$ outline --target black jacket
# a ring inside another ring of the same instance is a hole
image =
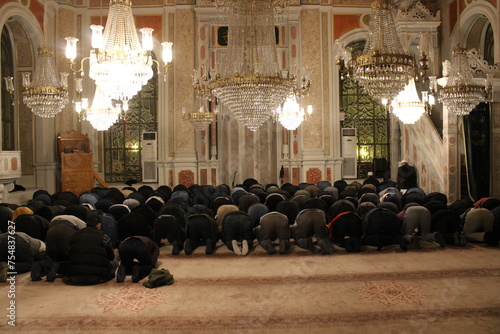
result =
[[[397,187],[400,189],[407,189],[414,188],[418,187],[417,182],[417,175],[415,167],[411,166],[407,164],[404,164],[404,165],[398,168],[397,183]]]
[[[108,281],[114,277],[113,268],[110,261],[114,259],[114,254],[109,237],[102,231],[92,226],[89,226],[76,232],[70,239],[70,251],[67,270],[66,272],[68,283],[82,285],[89,285],[101,283]]]

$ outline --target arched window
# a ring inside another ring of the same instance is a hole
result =
[[[380,104],[372,99],[368,94],[356,81],[345,78],[340,79],[340,108],[344,115],[344,119],[341,123],[341,128],[355,128],[357,135],[357,154],[358,178],[366,178],[367,172],[372,170],[374,159],[379,159],[386,158],[388,167],[390,164],[390,118],[389,111]],[[364,47],[364,41],[359,41],[348,44],[347,48],[351,49],[354,58]]]
[[[484,38],[484,51],[483,49],[484,58],[488,63],[488,64],[492,65],[495,63],[494,58],[494,38],[493,31],[491,23],[488,22],[488,24],[485,31]]]
[[[155,74],[137,95],[133,99],[129,101],[129,110],[125,113],[125,117],[117,121],[108,131],[104,132],[104,153],[105,181],[114,183],[118,182],[122,183],[129,179],[136,179],[139,183],[142,179],[141,154],[141,136],[143,132],[157,131],[157,75]]]

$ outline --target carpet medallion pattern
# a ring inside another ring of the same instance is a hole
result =
[[[167,303],[167,293],[158,289],[145,289],[141,286],[134,287],[130,286],[127,286],[117,291],[102,293],[101,298],[96,301],[95,304],[102,306],[104,312],[123,310],[131,311],[139,313],[147,307],[153,305],[161,305]]]
[[[377,300],[384,305],[388,307],[402,303],[422,305],[422,298],[429,296],[431,296],[422,292],[422,287],[414,285],[405,285],[399,282],[391,281],[386,282],[366,282],[364,286],[357,290],[361,292],[360,299]]]

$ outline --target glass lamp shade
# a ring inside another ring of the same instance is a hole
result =
[[[404,124],[413,124],[420,119],[420,118],[425,111],[425,103],[421,102],[418,95],[413,77],[406,86],[404,90],[400,92],[397,96],[392,102],[392,110],[393,114],[397,116]]]
[[[278,113],[278,121],[288,130],[293,130],[297,129],[304,120],[305,114],[303,110],[298,103],[295,96],[290,96],[292,97],[288,97],[284,104],[282,109]]]
[[[94,95],[94,99],[91,108],[87,109],[86,114],[86,118],[91,124],[93,128],[99,131],[104,131],[108,129],[115,123],[119,116],[121,111],[120,108],[114,107],[111,100],[105,91],[98,86],[96,86],[96,90]]]

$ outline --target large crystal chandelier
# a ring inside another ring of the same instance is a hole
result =
[[[467,56],[467,52],[465,48],[456,47],[454,50],[448,77],[446,84],[439,92],[439,100],[452,112],[459,116],[467,115],[481,102],[485,101],[485,97],[488,92],[484,86],[476,84],[472,72]]]
[[[380,100],[383,104],[387,104],[391,100],[396,97],[399,92],[403,90],[409,79],[415,76],[416,72],[416,66],[414,57],[410,54],[404,51],[399,38],[397,34],[392,14],[392,6],[388,0],[377,0],[372,2],[369,29],[369,35],[363,51],[360,55],[347,64],[349,75],[358,82],[375,99]]]
[[[297,87],[295,75],[285,71],[281,71],[278,64],[275,35],[274,10],[278,8],[282,11],[287,3],[283,0],[228,0],[223,3],[228,6],[228,45],[226,59],[219,73],[207,84],[207,89],[213,95],[233,114],[236,119],[252,131],[256,131],[290,95],[306,95],[310,87],[310,81],[305,79],[301,82],[301,87]]]
[[[163,52],[164,72],[162,73],[158,62],[152,59],[153,40],[152,36],[153,28],[144,28],[140,30],[142,34],[142,46],[139,41],[132,12],[132,4],[130,0],[110,0],[110,6],[105,29],[102,25],[92,25],[92,49],[89,57],[82,59],[82,65],[84,60],[89,59],[89,77],[95,80],[96,85],[105,88],[105,92],[111,99],[127,101],[137,94],[153,75],[152,68],[153,63],[157,64],[159,74],[165,75],[172,60],[172,42],[162,42]],[[74,69],[74,63],[76,56],[76,46],[78,39],[74,37],[67,37],[66,56],[71,64],[71,69],[75,72],[83,72],[83,65],[79,70]]]
[[[468,114],[481,102],[485,101],[488,92],[488,88],[476,84],[473,76],[472,69],[469,62],[466,49],[461,47],[459,42],[457,46],[453,51],[451,63],[449,67],[448,76],[446,83],[439,93],[439,100],[452,112],[459,116],[463,116]],[[457,24],[455,32],[458,41],[461,40],[460,13],[460,6],[457,5],[456,11],[457,19]]]
[[[408,84],[403,91],[401,91],[391,103],[393,113],[405,124],[413,124],[420,119],[426,109],[426,103],[422,102],[419,98],[416,88],[414,79],[412,77]]]
[[[33,80],[31,80],[31,72],[23,72],[22,84],[24,88],[23,95],[23,101],[31,110],[36,115],[43,117],[52,117],[61,112],[65,105],[69,102],[68,95],[68,73],[62,72],[59,79],[55,67],[55,63],[52,50],[48,48],[46,35],[47,31],[47,9],[46,5],[47,1],[45,1],[44,8],[43,28],[44,38],[44,46],[38,49],[38,58],[36,59],[35,70],[33,76]],[[14,93],[13,77],[6,77],[5,80],[10,93]]]
[[[68,102],[68,73],[60,73],[60,82],[57,78],[53,56],[53,52],[47,47],[38,48],[38,57],[32,82],[30,72],[22,72],[23,78],[22,82],[24,88],[23,97],[23,101],[31,110],[35,114],[41,117],[53,117],[60,112]]]
[[[111,100],[105,91],[98,86],[96,86],[93,102],[91,107],[85,110],[85,117],[91,124],[93,128],[99,131],[104,131],[109,129],[117,120],[121,112],[120,104],[114,106]]]

